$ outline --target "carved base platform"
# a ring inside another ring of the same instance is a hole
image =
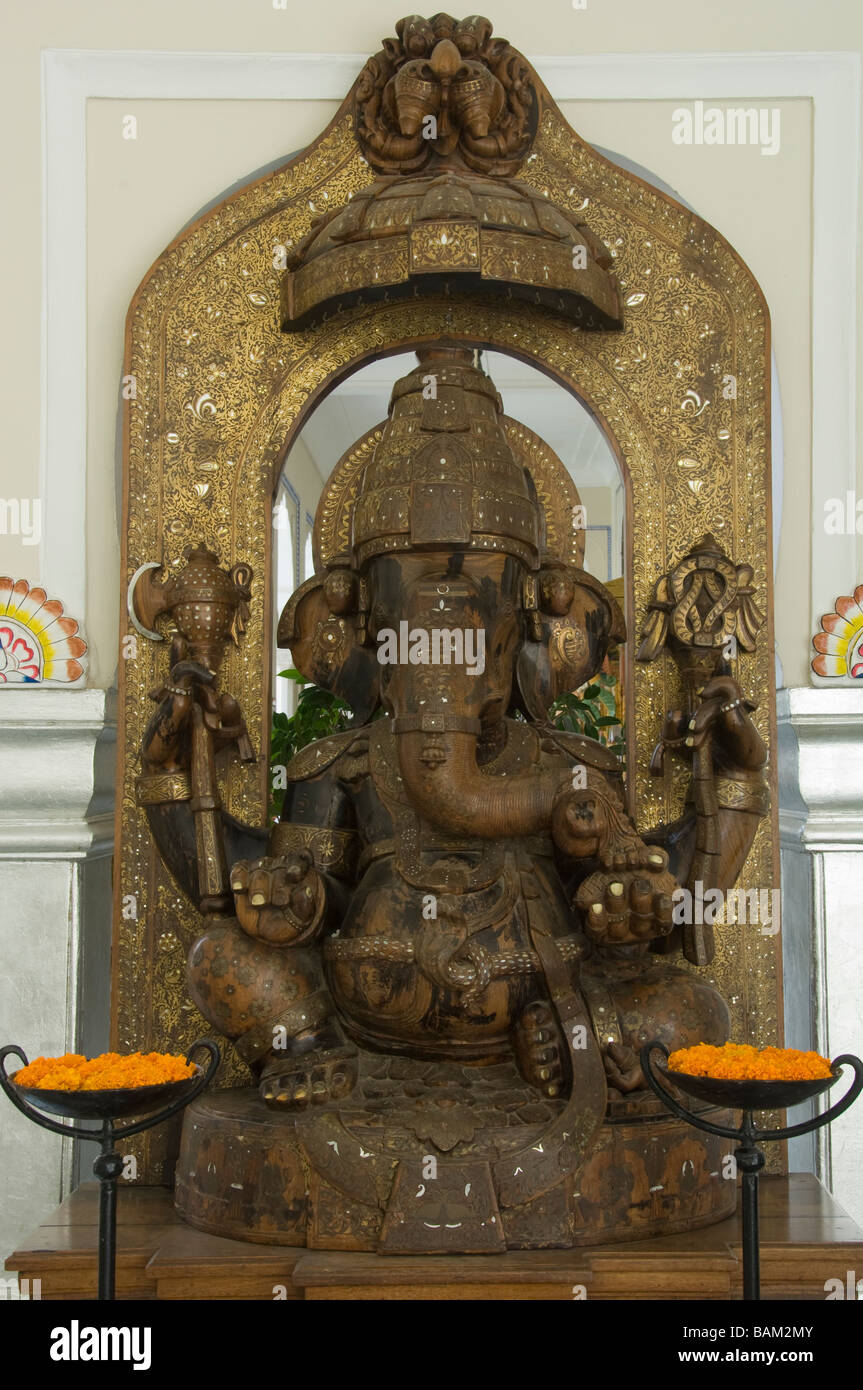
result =
[[[390,1063],[357,1106],[292,1115],[267,1108],[252,1089],[216,1092],[200,1097],[186,1112],[176,1175],[176,1209],[189,1224],[213,1234],[256,1243],[398,1255],[436,1253],[497,1254],[510,1250],[565,1248],[639,1239],[695,1229],[723,1219],[735,1209],[736,1189],[724,1174],[729,1142],[694,1130],[647,1101],[644,1115],[622,1113],[604,1124],[585,1166],[575,1174],[530,1166],[534,1154],[541,1158],[554,1103],[538,1103],[536,1093],[510,1085],[506,1068],[464,1069],[464,1086],[489,1092],[462,1105],[457,1074],[440,1093],[409,1078],[409,1064]],[[500,1178],[502,1166],[508,1179],[525,1177],[525,1185],[507,1188]],[[718,1123],[730,1123],[728,1114],[711,1111]],[[440,1084],[441,1067],[434,1068],[435,1086]]]
[[[491,1256],[384,1257],[371,1254],[278,1247],[226,1239],[193,1229],[176,1215],[171,1194],[166,1188],[122,1187],[118,1195],[117,1291],[119,1299],[152,1300],[555,1300],[572,1302],[575,1290],[589,1300],[740,1300],[742,1289],[740,1221],[737,1214],[700,1231],[576,1250],[523,1251]],[[863,1233],[811,1174],[760,1178],[762,1298],[824,1301],[825,1281],[863,1269]],[[5,1267],[29,1282],[29,1289],[50,1301],[96,1298],[98,1183],[84,1184],[9,1256]]]

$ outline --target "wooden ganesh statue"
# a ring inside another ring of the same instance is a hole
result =
[[[497,389],[464,347],[425,346],[415,370],[394,385],[387,425],[348,502],[346,544],[291,597],[279,633],[304,676],[352,704],[353,727],[302,749],[289,765],[282,812],[270,831],[244,826],[221,809],[215,767],[226,744],[250,755],[241,712],[230,694],[218,691],[219,647],[255,596],[248,572],[229,575],[201,548],[165,589],[145,575],[134,598],[142,622],[169,608],[176,630],[171,673],[145,736],[138,793],[166,866],[205,918],[188,958],[188,987],[195,1004],[249,1065],[255,1086],[213,1093],[190,1108],[177,1170],[177,1205],[194,1225],[248,1239],[399,1253],[564,1246],[686,1228],[722,1217],[734,1204],[734,1184],[718,1181],[722,1142],[679,1125],[645,1090],[637,1050],[652,1037],[671,1047],[726,1040],[729,1011],[703,972],[714,952],[709,928],[679,909],[678,887],[730,888],[742,866],[766,803],[763,745],[725,659],[730,641],[750,648],[760,623],[747,568],[734,566],[709,535],[658,583],[638,658],[650,661],[666,648],[682,669],[689,707],[667,716],[660,744],[691,766],[691,792],[682,820],[640,835],[626,811],[619,759],[596,741],[554,728],[547,711],[560,694],[581,687],[625,637],[622,615],[607,588],[569,561],[556,520],[506,433]],[[679,947],[690,966],[669,959]]]

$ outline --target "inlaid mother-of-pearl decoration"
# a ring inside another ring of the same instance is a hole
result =
[[[863,680],[863,584],[855,588],[853,595],[837,598],[834,612],[822,616],[820,620],[823,631],[814,635],[813,644],[819,654],[811,662],[812,671],[823,677],[846,677]]]
[[[87,643],[78,635],[78,622],[64,613],[62,602],[48,598],[45,588],[31,586],[27,580],[0,577],[0,686],[15,684],[73,683],[83,675],[84,668],[79,659],[87,651]]]

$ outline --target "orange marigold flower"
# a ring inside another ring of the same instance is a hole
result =
[[[769,1047],[759,1050],[750,1045],[727,1042],[721,1047],[703,1044],[671,1053],[668,1060],[669,1070],[692,1075],[728,1080],[812,1080],[829,1078],[832,1074],[830,1061],[815,1052]]]
[[[14,1075],[16,1084],[40,1089],[74,1091],[134,1088],[187,1079],[195,1074],[195,1067],[181,1056],[152,1052],[145,1054],[138,1052],[125,1056],[111,1051],[89,1060],[78,1054],[67,1054],[57,1058],[39,1057]]]

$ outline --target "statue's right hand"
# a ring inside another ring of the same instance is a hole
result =
[[[575,904],[581,911],[588,935],[599,944],[612,946],[637,943],[669,935],[673,926],[674,893],[678,885],[667,869],[668,857],[665,851],[653,846],[649,848],[644,868],[619,872],[596,871],[584,880],[576,893]]]
[[[144,769],[148,771],[188,768],[189,760],[189,740],[187,732],[195,699],[194,690],[178,686],[168,688],[145,731],[141,750]]]
[[[230,879],[238,921],[248,935],[274,945],[291,945],[307,941],[316,933],[322,919],[325,900],[325,885],[313,862],[311,855],[304,849],[276,858],[265,857],[255,861],[239,860],[231,869]]]

